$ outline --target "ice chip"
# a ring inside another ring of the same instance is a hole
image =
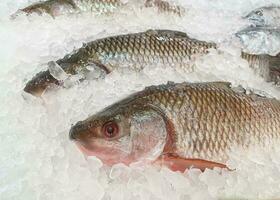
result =
[[[121,163],[119,164],[114,165],[112,168],[111,168],[109,177],[112,179],[115,179],[119,177],[128,170],[128,167],[125,165]]]
[[[96,80],[94,79],[104,78],[106,74],[106,72],[99,67],[94,64],[90,65],[89,65],[85,68],[88,70],[86,74],[84,74],[85,78],[88,80]]]
[[[66,80],[69,76],[55,61],[50,61],[48,64],[48,69],[51,75],[57,80],[62,81]]]
[[[88,158],[86,159],[91,171],[99,170],[103,165],[103,163],[97,158],[93,156],[88,156],[90,157],[86,157]]]

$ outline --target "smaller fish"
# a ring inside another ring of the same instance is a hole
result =
[[[182,7],[173,3],[168,2],[163,0],[148,0],[145,2],[145,6],[148,7],[154,7],[158,8],[158,11],[162,13],[173,13],[178,15],[181,16],[185,13],[185,9]]]
[[[26,15],[30,15],[34,13],[41,15],[45,13],[50,15],[53,17],[69,13],[75,13],[83,11],[89,11],[93,12],[97,14],[106,13],[112,12],[121,6],[125,4],[120,0],[48,0],[46,1],[39,2],[31,5],[22,9],[21,9],[11,16],[13,18],[12,19],[16,17],[22,13],[25,13]]]
[[[53,85],[65,86],[67,75],[71,78],[81,76],[79,80],[81,81],[85,79],[89,80],[101,78],[105,77],[110,72],[123,68],[128,68],[134,71],[139,71],[148,66],[171,66],[177,69],[181,69],[189,73],[193,71],[195,67],[192,63],[198,56],[207,54],[209,49],[216,49],[217,45],[211,42],[201,41],[191,38],[185,33],[172,30],[146,30],[148,31],[122,35],[118,35],[99,39],[85,44],[80,48],[55,62],[50,62],[47,70],[36,75],[26,84],[24,91],[36,96],[40,96],[45,90]],[[241,57],[248,61],[250,67],[254,69],[257,74],[265,78],[265,80],[273,80],[276,78],[270,78],[269,70],[273,69],[272,73],[276,73],[280,67],[280,57],[262,54],[258,55],[250,54],[243,52]],[[55,72],[57,71],[61,74],[60,75]],[[49,70],[51,68],[57,70]]]
[[[11,16],[12,20],[22,13],[25,13],[26,15],[30,15],[34,13],[41,15],[45,13],[50,15],[54,17],[65,14],[70,13],[86,12],[89,11],[96,14],[100,14],[111,13],[120,8],[128,4],[128,0],[49,0],[41,2],[35,3],[25,8],[21,9]],[[143,5],[146,7],[153,7],[158,8],[158,12],[163,12],[174,13],[181,16],[185,12],[183,7],[161,0],[147,0],[145,3],[144,1],[138,5]]]
[[[236,35],[240,40],[243,45],[245,50],[251,53],[256,54],[270,54],[274,55],[280,52],[280,28],[262,27],[248,27],[236,33]]]
[[[107,37],[96,40],[83,45],[82,47],[60,59],[55,62],[50,62],[48,68],[55,66],[57,68],[61,67],[63,69],[57,71],[64,71],[70,75],[84,75],[87,80],[88,75],[102,78],[102,77],[111,72],[123,68],[128,68],[135,71],[139,71],[148,66],[167,65],[182,69],[189,72],[193,71],[193,66],[189,63],[197,56],[206,54],[210,48],[215,48],[216,45],[210,42],[201,41],[188,37],[186,33],[170,30],[147,30],[147,31]],[[57,84],[64,80],[58,77],[59,82],[56,80],[57,75],[48,70],[41,72],[33,77],[32,80],[28,81],[23,91],[39,96],[49,87],[52,85],[61,85]]]
[[[245,16],[245,17],[252,25],[253,26],[271,26],[273,27],[280,26],[280,7],[278,6],[266,6],[268,7],[264,7],[258,8],[254,10]]]

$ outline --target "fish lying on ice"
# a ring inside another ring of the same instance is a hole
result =
[[[280,28],[268,27],[248,27],[236,33],[236,35],[240,40],[244,47],[242,47],[250,52],[257,54],[263,54],[267,53],[272,54],[276,54],[280,52]]]
[[[12,14],[12,18],[14,18],[21,13],[24,13],[28,15],[35,13],[41,15],[44,13],[48,14],[54,17],[60,15],[62,15],[68,13],[74,13],[82,11],[91,11],[98,14],[105,13],[113,12],[115,10],[126,4],[125,1],[121,0],[46,0],[48,1],[43,1],[36,3],[33,4],[17,11],[13,16]]]
[[[113,36],[101,39],[85,44],[84,46],[73,53],[55,62],[68,74],[72,74],[73,75],[78,73],[87,75],[92,72],[100,73],[101,70],[105,74],[117,69],[127,67],[134,70],[140,70],[147,66],[162,65],[166,65],[183,68],[186,70],[192,71],[191,66],[186,65],[196,54],[205,54],[208,50],[208,49],[217,46],[213,43],[210,43],[189,38],[185,33],[175,31],[163,30],[149,30],[149,31],[131,34]],[[49,70],[38,73],[31,81],[26,84],[25,91],[35,95],[40,95],[46,88],[52,84],[56,84],[59,85],[59,81],[52,76]]]
[[[257,8],[245,16],[245,17],[252,25],[253,26],[262,26],[279,27],[280,25],[280,7],[278,6],[267,6],[265,7]]]
[[[17,17],[20,13],[24,13],[28,15],[35,13],[41,15],[44,13],[52,16],[53,17],[69,13],[87,12],[88,11],[98,14],[111,13],[118,9],[122,7],[127,6],[129,1],[125,0],[48,0],[46,1],[38,2],[17,11],[12,17],[13,18]],[[159,12],[174,13],[180,16],[185,12],[184,8],[180,6],[173,4],[163,0],[148,0],[145,2],[142,0],[139,2],[137,2],[137,5],[146,7],[153,7],[157,8]]]
[[[75,75],[81,73],[85,80],[93,74],[99,74],[94,77],[102,77],[106,74],[121,68],[128,68],[134,70],[142,70],[145,66],[166,65],[185,70],[187,72],[192,72],[194,69],[194,65],[190,64],[197,56],[205,54],[212,48],[217,48],[217,45],[214,43],[196,40],[189,37],[185,33],[176,31],[166,30],[149,30],[145,32],[113,36],[97,40],[86,44],[81,48],[59,60],[54,63],[68,74]],[[39,73],[30,80],[23,90],[36,96],[40,96],[44,90],[54,84],[59,85],[63,84],[63,80],[57,79],[55,75],[48,70]],[[257,71],[270,82],[269,70],[273,64],[275,73],[277,71],[278,63],[280,63],[280,58],[267,55],[253,55],[242,52],[242,57],[248,61],[251,67]]]
[[[109,166],[118,163],[130,164],[135,163],[155,163],[167,166],[173,170],[183,171],[189,167],[194,166],[201,169],[217,167],[224,167],[228,158],[228,153],[234,146],[246,149],[252,145],[264,146],[269,145],[280,138],[280,102],[275,99],[262,97],[252,93],[241,92],[231,88],[229,83],[221,82],[214,82],[210,83],[181,83],[177,84],[171,83],[164,85],[149,87],[122,100],[106,108],[83,121],[76,123],[71,129],[69,134],[83,153],[89,156],[96,156]]]

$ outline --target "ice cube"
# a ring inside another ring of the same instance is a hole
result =
[[[48,64],[48,69],[51,75],[56,79],[60,81],[62,81],[66,80],[69,76],[55,61],[50,61]]]

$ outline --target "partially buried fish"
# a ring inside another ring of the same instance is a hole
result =
[[[121,68],[128,68],[132,70],[141,70],[146,66],[163,65],[167,65],[182,68],[186,70],[192,71],[191,66],[186,65],[193,56],[201,53],[205,54],[210,47],[215,47],[215,44],[189,38],[185,33],[175,31],[163,30],[149,30],[149,31],[131,34],[113,36],[97,40],[86,44],[81,48],[74,52],[55,62],[68,74],[83,74],[86,76],[91,73],[105,74]],[[25,91],[35,95],[39,95],[48,87],[52,84],[60,85],[59,81],[47,70],[39,73],[30,81],[29,81],[24,89]]]
[[[12,15],[12,19],[23,13],[27,15],[30,15],[35,13],[40,15],[44,14],[48,14],[54,17],[65,14],[69,13],[88,12],[88,11],[96,14],[100,14],[111,13],[123,7],[127,6],[131,6],[133,2],[132,1],[130,5],[128,0],[49,0],[45,1],[41,1],[33,4],[22,9],[19,9],[16,13]],[[181,16],[185,12],[183,7],[173,4],[163,0],[148,0],[145,2],[142,0],[140,2],[134,1],[137,2],[137,6],[142,7],[154,7],[158,9],[158,12],[171,13]]]
[[[60,15],[62,15],[68,13],[75,13],[83,11],[90,11],[99,14],[112,12],[118,8],[126,4],[126,1],[120,0],[49,0],[45,1],[41,1],[33,4],[22,9],[21,9],[11,16],[14,18],[21,13],[26,13],[24,14],[29,15],[35,13],[41,15],[45,13],[50,15],[54,17]]]
[[[88,156],[96,156],[109,166],[117,163],[132,164],[154,163],[166,166],[173,170],[183,171],[192,166],[202,169],[217,167],[225,168],[229,152],[235,147],[246,149],[255,145],[264,147],[271,145],[280,138],[280,102],[275,99],[262,97],[252,93],[248,94],[231,88],[229,83],[221,82],[214,82],[210,83],[182,83],[178,84],[170,83],[163,85],[149,87],[122,100],[112,105],[83,121],[79,122],[70,129],[70,137],[78,146],[83,153]]]
[[[251,23],[252,26],[262,26],[279,27],[280,25],[280,7],[278,6],[264,6],[266,7],[261,7],[256,9],[252,11],[244,17]]]
[[[132,70],[140,70],[147,66],[163,65],[182,69],[187,72],[191,72],[195,69],[192,63],[197,56],[206,54],[212,48],[217,48],[217,45],[214,43],[196,40],[189,37],[186,33],[169,30],[148,30],[148,31],[136,33],[114,36],[100,39],[86,44],[81,48],[49,65],[49,70],[43,71],[34,76],[25,86],[24,91],[39,96],[49,87],[54,84],[57,85],[63,85],[65,78],[59,78],[53,71],[54,66],[60,69],[60,74],[65,74],[64,77],[68,75],[80,75],[84,77],[79,80],[88,79],[95,77],[102,77],[106,74],[121,68],[128,68]],[[242,53],[242,57],[248,61],[251,67],[258,71],[259,75],[263,76],[266,80],[271,81],[270,68],[273,67],[273,72],[277,72],[279,68],[280,58],[267,55],[255,55]]]

